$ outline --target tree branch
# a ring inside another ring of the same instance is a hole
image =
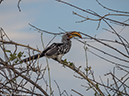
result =
[[[25,45],[18,43],[12,41],[0,40],[1,43],[7,44],[11,44],[19,46],[26,47],[33,50],[39,52],[43,52],[39,50],[34,48],[27,45]]]

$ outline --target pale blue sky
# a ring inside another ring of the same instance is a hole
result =
[[[40,34],[28,25],[28,23],[30,23],[41,29],[53,32],[58,32],[62,31],[57,27],[61,27],[67,31],[72,31],[74,30],[83,32],[89,34],[93,36],[96,35],[102,38],[115,38],[110,34],[106,33],[102,28],[106,28],[108,29],[107,25],[106,25],[102,22],[100,27],[99,30],[96,30],[98,22],[88,21],[81,23],[74,23],[77,21],[83,20],[83,19],[79,17],[72,14],[72,11],[76,12],[84,16],[86,16],[94,18],[93,16],[66,5],[55,1],[56,0],[22,0],[20,4],[21,12],[18,11],[17,4],[18,0],[4,0],[0,6],[0,27],[2,27],[8,35],[10,39],[15,41],[16,42],[31,46],[35,48],[38,46],[40,50],[43,50],[40,40]],[[52,80],[56,80],[60,86],[62,90],[64,89],[68,91],[68,93],[72,94],[76,96],[72,91],[71,93],[71,88],[72,88],[80,92],[85,95],[89,96],[88,94],[90,94],[90,96],[93,96],[92,90],[87,92],[86,93],[85,88],[81,87],[81,85],[85,85],[87,83],[76,78],[72,76],[77,74],[67,68],[64,68],[56,62],[50,59],[49,59],[51,70],[52,87],[56,90],[55,92],[55,96],[57,96],[58,92],[55,88],[55,84]],[[85,66],[85,56],[83,46],[82,44],[75,40],[72,40],[73,42],[72,50],[65,56],[62,58],[67,58],[69,61],[76,62],[77,66],[83,66],[82,69],[83,70]],[[89,64],[95,72],[96,78],[98,81],[99,77],[99,76],[103,76],[104,73],[109,72],[109,70],[112,70],[112,65],[90,54],[88,54]],[[106,10],[99,6],[96,0],[63,0],[80,7],[84,9],[90,9],[102,15],[109,13],[110,12]],[[125,11],[129,11],[129,0],[99,0],[101,3],[108,7]],[[47,45],[48,41],[53,37],[51,35],[45,34],[44,37],[45,44]],[[128,38],[129,34],[127,32],[129,28],[125,28],[123,35],[124,36]],[[92,43],[93,45],[100,46],[100,48],[107,50],[110,52],[113,52],[104,47],[99,45],[95,43]],[[53,40],[56,42],[60,42],[60,36],[57,36],[57,38]],[[113,26],[118,30],[120,30],[121,29],[117,26]],[[45,59],[43,57],[41,61],[45,63]],[[125,20],[128,18],[120,18],[120,20]],[[21,50],[24,51],[26,50]],[[102,67],[97,67],[100,66]]]

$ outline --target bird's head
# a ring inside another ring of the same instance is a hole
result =
[[[73,32],[68,32],[63,35],[62,38],[62,42],[66,42],[71,40],[70,39],[74,38],[72,37],[77,37],[82,38],[81,34],[75,31],[71,31]]]

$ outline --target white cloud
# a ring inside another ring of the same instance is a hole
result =
[[[0,9],[0,13],[2,13],[0,16],[0,23],[1,21],[0,27],[2,27],[11,39],[16,40],[23,40],[28,39],[28,40],[33,38],[36,37],[36,34],[32,32],[32,33],[28,33],[29,31],[30,26],[27,24],[34,21],[35,20],[35,16],[34,13],[36,13],[29,10],[25,10],[25,12],[18,12],[16,7],[15,6],[16,10],[13,10],[15,9],[8,7],[9,8],[4,8],[7,6],[2,7],[5,9],[1,10]],[[14,4],[14,2],[18,1],[16,0],[12,0],[12,2],[10,3]],[[4,1],[8,1],[6,2],[3,3],[9,4],[7,2],[11,2],[6,0]],[[30,17],[33,13],[33,17],[31,19]],[[31,36],[29,35],[31,34]]]

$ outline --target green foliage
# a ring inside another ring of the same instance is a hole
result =
[[[67,59],[65,59],[64,61],[63,59],[63,64],[64,62],[63,67],[65,67],[65,63],[71,66],[74,66],[74,63],[72,62],[67,62]]]
[[[95,92],[94,96],[102,96],[102,95],[96,92]],[[107,95],[110,96],[112,95]],[[104,96],[105,96],[105,95],[104,94]]]
[[[7,52],[11,53],[11,51],[9,50],[5,50],[5,52]]]
[[[91,70],[91,66],[86,68],[85,67],[85,71],[87,71]]]
[[[98,88],[99,88],[97,83],[96,86]]]
[[[12,61],[17,58],[16,53],[12,54],[11,52],[10,55],[10,60]]]
[[[118,96],[123,96],[122,93],[121,94],[119,91]]]
[[[66,59],[62,61],[65,63],[67,63],[67,59]]]
[[[70,66],[73,66],[74,65],[73,62],[68,62]]]
[[[95,96],[102,96],[96,92],[94,95]]]
[[[17,56],[20,58],[21,58],[24,52],[19,52]]]
[[[22,54],[25,52],[13,53],[12,54],[11,50],[5,50],[5,52],[9,53],[10,57],[9,56],[9,61],[14,61],[14,59],[16,64],[18,61],[21,61],[19,59],[24,56],[26,56]]]

